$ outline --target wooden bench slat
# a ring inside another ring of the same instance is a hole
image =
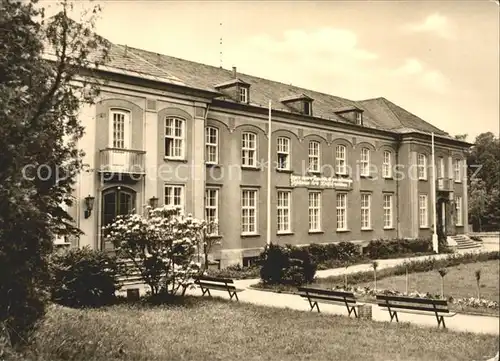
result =
[[[343,303],[356,304],[356,300],[357,299],[332,296],[326,296],[307,294],[301,294],[300,293],[301,297],[310,299],[312,301],[318,300],[323,302],[325,301],[329,301]]]
[[[429,315],[429,313],[428,312],[410,311],[401,310],[397,310],[398,313],[402,313],[415,314]],[[456,313],[449,313],[451,312],[446,313],[442,313],[439,311],[437,312],[439,316],[448,317],[452,317],[456,315]],[[432,313],[434,313],[433,311]]]
[[[443,306],[447,306],[448,304],[446,300],[433,299],[421,298],[416,298],[404,296],[400,296],[380,295],[376,295],[376,299],[379,300],[383,300],[399,302],[404,303],[411,303],[430,304],[434,304]]]
[[[332,290],[313,288],[299,287],[298,290],[300,292],[306,292],[310,294],[327,295],[337,296],[342,297],[347,297],[354,298],[354,296],[353,292],[349,292]]]
[[[201,276],[197,278],[198,280],[205,281],[217,282],[221,283],[234,284],[234,282],[232,279],[220,278],[205,276]]]
[[[389,308],[392,310],[396,310],[399,312],[404,312],[399,310],[408,310],[425,311],[435,313],[436,311],[439,313],[449,313],[449,310],[446,308],[434,308],[432,305],[428,307],[421,306],[403,305],[392,304],[382,303],[377,304],[381,307]],[[409,313],[411,312],[406,312]]]

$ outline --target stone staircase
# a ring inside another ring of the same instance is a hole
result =
[[[470,250],[479,249],[483,247],[483,246],[482,242],[478,242],[474,240],[473,240],[466,235],[463,234],[452,236],[447,236],[453,241],[448,243],[454,243],[456,244],[455,248],[458,250]]]

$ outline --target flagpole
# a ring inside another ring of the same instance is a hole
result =
[[[269,245],[271,242],[271,183],[272,160],[271,153],[272,155],[272,130],[271,109],[272,103],[270,99],[269,102],[268,127],[268,148],[267,171],[267,244]]]
[[[438,244],[437,226],[436,197],[436,175],[435,156],[434,135],[433,131],[431,135],[432,157],[432,175],[431,190],[432,194],[433,226],[433,232],[432,239],[433,249],[435,253],[439,253]]]

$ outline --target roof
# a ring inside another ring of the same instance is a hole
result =
[[[331,110],[336,113],[342,113],[356,111],[363,111],[363,109],[358,108],[360,107],[352,106],[347,106]]]
[[[284,97],[279,100],[283,103],[300,100],[315,100],[302,93],[300,94],[295,94]]]

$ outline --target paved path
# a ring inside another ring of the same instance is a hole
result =
[[[248,280],[236,280],[235,283],[238,288],[243,288],[246,290],[239,294],[240,301],[258,305],[283,308],[287,308],[296,310],[309,311],[309,306],[308,302],[297,295],[276,293],[249,288],[249,286],[258,283],[260,279],[250,279]],[[444,319],[449,330],[466,332],[483,333],[499,335],[500,326],[498,317],[457,314],[456,316]],[[319,278],[342,275],[346,273],[350,274],[363,271],[372,270],[371,264],[361,264],[345,268],[341,268],[318,271],[316,275]],[[399,314],[400,322],[408,322],[425,327],[437,327],[437,323],[434,316],[407,314]],[[344,315],[347,317],[347,312],[345,306],[341,306],[326,304],[322,304],[320,307],[322,313]],[[390,318],[387,310],[383,310],[373,304],[372,309],[372,318],[376,321],[384,321],[389,322]],[[409,259],[387,259],[385,260],[377,260],[379,265],[377,269],[382,269],[398,265]],[[440,259],[448,255],[439,255],[412,257],[411,260],[424,259],[430,257]],[[227,292],[211,291],[214,296],[229,299]],[[198,289],[191,289],[186,292],[186,294],[201,296],[201,291]],[[486,247],[482,250],[474,252],[483,252],[487,251],[498,250],[498,245],[494,248]],[[145,290],[143,287],[141,293]]]

